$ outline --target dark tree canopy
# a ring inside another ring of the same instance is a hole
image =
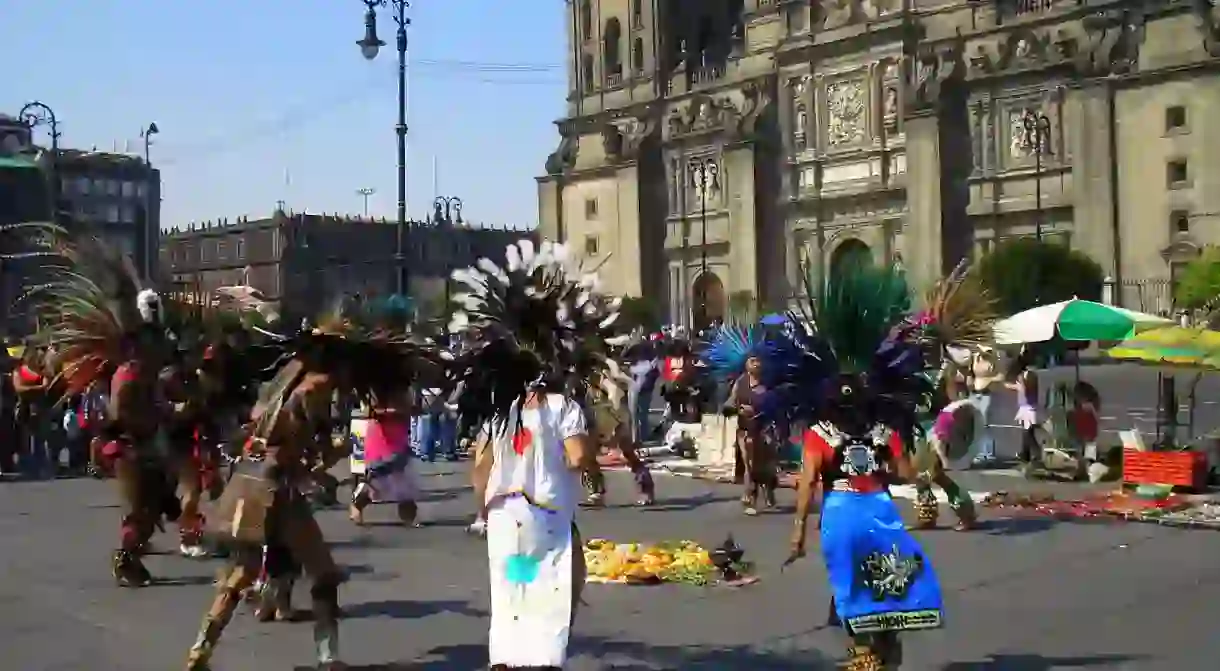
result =
[[[1085,254],[1059,243],[1042,241],[1031,238],[1022,238],[1003,242],[981,260],[978,270],[987,288],[997,300],[1000,314],[1009,315],[1037,306],[1076,298],[1094,301],[1101,299],[1105,274],[1099,264]]]

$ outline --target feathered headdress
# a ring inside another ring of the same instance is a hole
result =
[[[617,399],[627,378],[607,352],[609,348],[627,344],[631,337],[617,327],[621,300],[599,295],[597,274],[585,272],[581,263],[571,258],[567,247],[544,241],[537,250],[531,241],[524,240],[507,246],[505,268],[486,258],[479,259],[476,267],[454,271],[451,277],[467,291],[452,297],[456,308],[449,331],[472,335],[475,345],[454,362],[456,381],[462,388],[458,404],[465,428],[480,427],[487,422],[502,422],[531,389],[592,389]]]
[[[906,421],[897,417],[915,409],[928,383],[920,375],[925,363],[917,342],[905,336],[900,326],[908,314],[911,295],[903,272],[895,266],[880,267],[862,264],[838,269],[819,284],[806,275],[804,303],[800,310],[790,313],[784,332],[767,338],[760,350],[764,385],[769,389],[761,411],[773,417],[817,421],[833,417],[836,422]]]
[[[286,364],[296,361],[297,375],[277,374],[277,379],[266,385],[259,399],[259,406],[272,406],[279,397],[291,392],[293,379],[284,382],[278,378],[298,378],[306,372],[334,373],[342,371],[343,391],[352,393],[362,400],[383,399],[409,388],[416,383],[439,384],[444,381],[446,367],[452,356],[429,341],[409,334],[404,321],[381,300],[345,299],[337,302],[331,311],[318,320],[318,327],[303,329],[294,336],[281,336],[259,329],[273,340],[281,355],[273,368],[287,370]]]
[[[163,337],[161,300],[156,292],[144,286],[130,258],[88,233],[72,233],[54,224],[30,223],[9,227],[4,233],[21,235],[33,250],[16,255],[25,258],[40,256],[46,260],[37,279],[31,279],[19,298],[19,303],[29,304],[39,326],[36,343],[56,349],[57,380],[68,394],[84,391],[90,384],[110,373],[129,356],[129,340],[140,331]]]
[[[963,260],[949,275],[936,283],[925,295],[925,307],[908,320],[909,325],[920,332],[920,337],[937,343],[944,347],[953,345],[965,347],[989,346],[994,344],[994,323],[998,317],[995,299],[990,295],[978,274],[972,271],[968,260]]]
[[[753,327],[744,327],[725,325],[714,330],[710,338],[710,343],[702,349],[700,356],[717,379],[726,380],[742,373],[749,358],[757,355],[762,339],[760,331]]]

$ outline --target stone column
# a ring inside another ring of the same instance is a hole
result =
[[[1073,162],[1072,168],[1074,207],[1073,246],[1081,249],[1099,263],[1106,275],[1118,278],[1120,269],[1119,248],[1114,233],[1113,209],[1115,196],[1111,170],[1116,157],[1112,155],[1109,132],[1113,121],[1105,83],[1069,91],[1064,107],[1064,119],[1067,148]]]
[[[613,290],[620,295],[643,296],[641,260],[643,256],[640,252],[640,223],[639,174],[638,165],[632,161],[617,168],[615,182],[616,210],[619,216],[616,224],[614,258],[610,263],[616,263],[619,269],[616,285]]]
[[[565,231],[563,230],[562,193],[561,183],[562,177],[556,176],[538,178],[537,185],[539,204],[539,234],[541,238],[561,243],[565,241]]]
[[[724,278],[726,295],[741,291],[748,291],[756,297],[760,296],[760,285],[757,266],[758,250],[755,195],[754,147],[749,144],[739,144],[726,147],[723,152],[722,183],[725,190],[725,205],[729,214],[726,230],[729,248],[728,261],[731,265],[729,277]]]
[[[907,195],[910,213],[904,237],[904,246],[907,250],[904,260],[914,286],[930,286],[941,277],[943,244],[941,186],[942,171],[939,137],[939,121],[935,114],[930,113],[908,118],[905,123],[907,155]]]

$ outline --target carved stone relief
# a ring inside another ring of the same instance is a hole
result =
[[[819,12],[822,19],[822,29],[827,30],[832,30],[851,24],[855,18],[855,12],[861,0],[821,0]]]
[[[887,132],[891,132],[897,130],[899,103],[897,83],[891,83],[884,86],[883,91],[883,119],[884,127]]]
[[[745,83],[739,90],[716,96],[701,96],[693,98],[672,108],[667,117],[667,139],[702,133],[727,132],[733,139],[751,135],[760,116],[770,102],[770,98],[764,88],[755,83]]]
[[[1033,136],[1025,131],[1025,110],[1009,110],[1008,118],[1010,157],[1016,161],[1030,156],[1034,148]]]
[[[571,170],[575,164],[577,156],[578,144],[577,140],[571,136],[562,136],[556,150],[549,155],[545,163],[545,169],[548,175],[557,175]]]
[[[908,105],[914,108],[931,106],[939,97],[941,88],[948,81],[961,77],[964,71],[961,49],[955,45],[935,51],[922,54],[913,61],[909,76],[909,85],[905,87]]]
[[[826,89],[828,118],[827,129],[828,143],[832,146],[861,142],[866,138],[866,116],[867,93],[863,82],[859,81],[832,82]]]
[[[629,116],[612,120],[602,130],[603,145],[607,158],[612,162],[632,159],[636,157],[642,144],[655,129],[656,124],[650,120],[646,121],[633,116]]]

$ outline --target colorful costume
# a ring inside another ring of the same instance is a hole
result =
[[[416,520],[419,489],[410,443],[410,409],[405,397],[396,403],[389,398],[383,407],[362,409],[363,417],[353,418],[350,434],[354,452],[358,449],[362,454],[363,472],[358,474],[359,482],[355,490],[349,512],[351,519],[358,524],[364,524],[363,511],[372,502],[395,503],[401,522],[412,525]]]
[[[956,368],[969,362],[975,352],[994,343],[994,323],[996,316],[994,303],[977,276],[964,261],[948,276],[936,284],[925,297],[925,309],[906,321],[909,336],[918,340],[924,348],[929,368],[924,374],[931,375],[939,389],[928,396],[926,404],[924,440],[919,440],[913,462],[918,474],[915,483],[917,491],[916,511],[920,528],[935,527],[939,516],[939,508],[933,487],[941,487],[958,519],[957,530],[968,530],[976,523],[976,513],[970,493],[962,488],[948,474],[947,444],[965,441],[970,445],[980,439],[975,437],[986,432],[986,415],[973,399],[954,399],[949,392],[954,383],[951,378]]]
[[[315,469],[342,459],[331,440],[331,404],[335,393],[354,393],[366,399],[389,398],[404,391],[423,374],[442,377],[442,363],[431,349],[379,330],[368,331],[356,315],[346,311],[321,328],[304,332],[282,342],[285,363],[264,389],[251,416],[253,428],[250,442],[208,521],[209,533],[232,549],[232,559],[217,581],[217,592],[189,654],[187,671],[207,670],[215,646],[246,591],[260,575],[265,563],[269,581],[269,598],[277,611],[286,610],[297,563],[311,577],[315,643],[319,669],[339,668],[338,631],[338,588],[343,579],[318,526],[303,490],[317,480]]]
[[[88,235],[74,235],[54,225],[29,224],[16,227],[38,238],[47,255],[57,257],[58,263],[44,268],[49,280],[27,290],[21,299],[33,303],[40,327],[38,344],[55,350],[56,392],[68,396],[85,392],[95,381],[109,382],[109,403],[101,436],[103,460],[114,472],[124,510],[120,546],[113,554],[112,568],[115,579],[122,586],[138,587],[151,583],[151,577],[139,557],[163,517],[176,521],[180,510],[167,469],[165,440],[161,430],[166,411],[158,376],[170,352],[162,319],[161,300],[153,290],[144,289],[130,259]]]
[[[625,343],[627,336],[611,337],[620,301],[608,301],[596,295],[596,276],[584,275],[567,257],[567,248],[544,242],[537,252],[529,240],[508,246],[506,269],[482,259],[477,269],[455,271],[452,277],[470,291],[455,298],[460,308],[449,330],[457,333],[475,329],[481,336],[475,348],[459,357],[454,368],[461,388],[458,403],[464,423],[482,428],[476,455],[476,489],[484,509],[491,584],[490,668],[563,668],[566,659],[568,639],[584,579],[583,551],[575,525],[580,489],[578,473],[595,465],[595,449],[581,400],[592,390],[617,405],[628,380],[607,353],[607,347]]]
[[[791,313],[785,334],[769,337],[762,347],[762,372],[768,391],[762,405],[763,416],[776,421],[802,422],[807,426],[797,505],[797,517],[790,561],[804,555],[807,517],[817,483],[823,486],[820,543],[832,591],[831,620],[842,625],[853,640],[846,669],[869,671],[897,668],[901,661],[900,631],[939,628],[944,622],[939,584],[928,557],[905,528],[887,487],[896,478],[913,476],[905,453],[914,436],[918,404],[931,390],[921,371],[927,366],[918,341],[900,327],[911,299],[900,270],[862,265],[832,272],[823,286],[806,285],[808,307],[799,315]]]

